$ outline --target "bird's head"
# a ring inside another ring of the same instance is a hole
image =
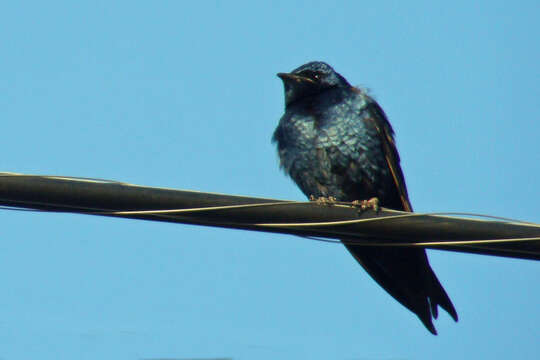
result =
[[[332,88],[350,88],[351,86],[346,80],[329,65],[323,62],[314,61],[316,62],[310,62],[299,67],[289,73],[278,73],[277,76],[281,78],[284,84],[285,96],[285,102],[286,106],[300,99],[318,94]]]

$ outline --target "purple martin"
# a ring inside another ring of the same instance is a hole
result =
[[[285,113],[281,118],[271,140],[276,143],[282,169],[292,178],[306,196],[313,198],[334,198],[338,201],[349,202],[377,198],[380,205],[391,209],[412,212],[394,138],[394,132],[382,108],[364,90],[350,85],[345,78],[324,62],[309,62],[288,73],[276,74],[283,80],[285,95]],[[458,316],[450,299],[430,266],[425,250],[418,248],[362,246],[345,244],[348,250],[373,279],[400,303],[418,316],[427,329],[433,334],[437,333],[432,320],[438,316],[439,305],[457,322]]]

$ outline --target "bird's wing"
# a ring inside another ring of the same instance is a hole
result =
[[[437,306],[441,305],[457,322],[457,314],[448,296],[430,266],[424,249],[415,248],[367,247],[345,244],[349,251],[371,276],[389,293],[397,300],[416,314],[421,320],[431,333],[437,334],[432,322],[432,317],[437,317]],[[395,143],[392,128],[383,110],[374,100],[366,96],[367,101],[363,109],[361,118],[365,126],[376,130],[370,132],[378,138],[379,154],[381,153],[388,168],[395,186],[387,198],[382,199],[381,205],[395,209],[412,212],[412,207],[409,200],[403,173],[399,164],[400,160]]]
[[[380,141],[386,162],[393,178],[404,211],[413,212],[409,199],[403,173],[399,164],[400,160],[395,143],[393,130],[382,108],[372,99],[368,104],[368,112],[374,115],[370,117],[367,120],[372,122],[375,127],[380,138]]]

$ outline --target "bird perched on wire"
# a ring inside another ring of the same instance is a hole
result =
[[[352,86],[330,66],[323,62],[309,62],[288,73],[277,74],[283,81],[285,93],[285,111],[273,135],[273,140],[277,145],[281,166],[309,198],[334,199],[338,201],[360,201],[364,205],[377,206],[377,201],[382,206],[392,209],[412,212],[398,153],[395,145],[393,130],[382,108],[363,90]],[[454,306],[430,266],[425,250],[418,248],[390,247],[373,247],[345,244],[348,250],[370,275],[391,295],[403,305],[417,315],[431,333],[437,334],[431,318],[437,318],[439,305],[457,321],[458,317]]]

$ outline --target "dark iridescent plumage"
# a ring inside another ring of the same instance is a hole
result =
[[[363,200],[378,197],[381,206],[397,210],[412,211],[393,136],[393,131],[384,112],[376,102],[363,91],[352,86],[327,64],[320,62],[310,62],[290,72],[277,74],[284,82],[286,108],[272,139],[277,145],[282,168],[297,184],[306,196],[325,197],[333,196],[339,201]],[[373,278],[398,301],[417,315],[431,333],[437,334],[431,319],[437,317],[437,305],[442,306],[457,322],[457,314],[451,302],[430,266],[425,251],[421,249],[385,247],[367,247],[346,245],[349,251]]]

